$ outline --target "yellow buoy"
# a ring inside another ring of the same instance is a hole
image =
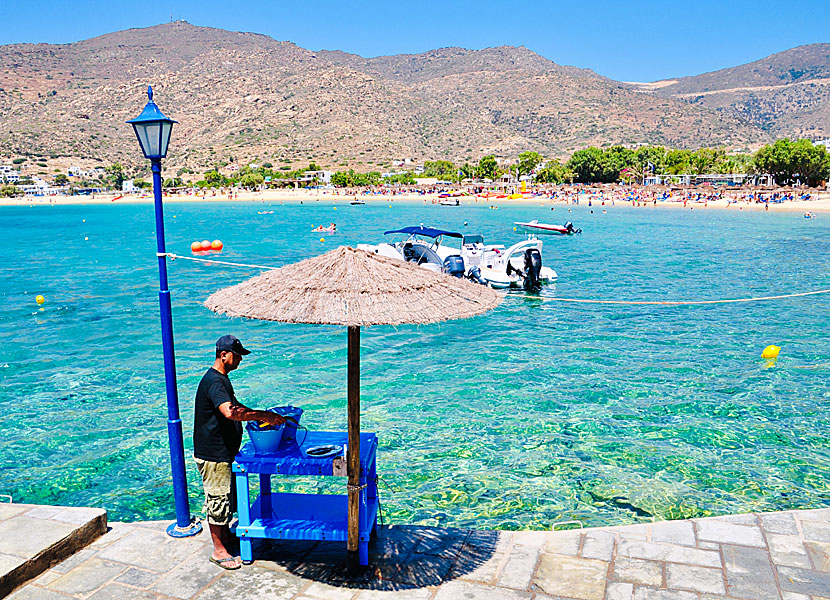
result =
[[[45,299],[43,295],[37,295],[35,299],[37,304],[40,305],[44,304],[45,303]]]
[[[325,238],[320,238],[320,242],[325,242]]]
[[[769,345],[763,350],[761,355],[763,359],[774,359],[778,357],[780,351],[780,347],[773,345]]]
[[[90,238],[86,237],[84,239],[85,241],[89,241],[87,240]]]

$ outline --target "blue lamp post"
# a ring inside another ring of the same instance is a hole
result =
[[[164,116],[153,101],[153,89],[148,86],[148,102],[139,117],[126,122],[132,125],[145,157],[151,161],[153,180],[159,277],[159,297],[168,416],[168,432],[176,516],[176,522],[167,528],[167,533],[173,537],[185,537],[198,534],[202,529],[201,523],[191,518],[188,499],[184,457],[182,426],[179,411],[175,368],[171,302],[167,279],[162,198],[161,159],[166,157],[172,128],[175,121]]]

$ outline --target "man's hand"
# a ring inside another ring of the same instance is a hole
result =
[[[275,413],[271,412],[266,412],[267,417],[262,420],[269,424],[274,426],[278,426],[282,425],[286,422],[286,418]]]

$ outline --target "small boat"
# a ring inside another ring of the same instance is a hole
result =
[[[519,242],[507,248],[503,245],[485,245],[482,235],[469,235],[421,226],[414,226],[385,232],[385,234],[404,234],[404,239],[398,242],[373,245],[359,244],[357,248],[377,254],[414,263],[426,269],[468,279],[477,283],[500,289],[511,288],[538,289],[542,284],[556,281],[558,276],[553,269],[543,266],[541,256],[542,242],[537,239],[530,239]],[[447,239],[460,239],[460,248],[443,242]]]
[[[438,203],[443,206],[460,206],[460,201],[456,198],[448,198],[443,200],[442,200]]]
[[[803,216],[806,219],[810,219],[815,218],[815,215],[810,211],[806,211]]]
[[[361,199],[356,198],[351,201],[350,200],[350,205],[365,205],[366,203],[365,201]]]
[[[564,226],[560,226],[551,224],[539,223],[536,219],[528,222],[514,222],[515,226],[522,228],[526,233],[538,235],[569,235],[582,233],[582,230],[575,228],[571,222],[566,222]]]
[[[324,227],[321,225],[317,227],[312,229],[311,232],[318,233],[333,233],[337,232],[335,223],[331,223],[328,227]]]

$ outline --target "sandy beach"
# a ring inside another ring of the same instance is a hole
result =
[[[830,213],[830,191],[813,192],[811,200],[786,200],[767,204],[740,198],[753,192],[734,190],[723,190],[719,199],[685,199],[681,197],[654,200],[650,197],[639,201],[630,199],[630,194],[645,193],[642,188],[619,187],[608,190],[588,189],[567,198],[552,198],[548,195],[528,196],[516,199],[489,197],[474,195],[458,197],[461,205],[502,206],[541,206],[553,208],[571,206],[577,197],[580,205],[590,205],[599,209],[622,208],[661,208],[693,210],[718,209],[763,211],[778,212],[801,212]],[[315,203],[347,204],[357,197],[369,204],[413,204],[436,205],[442,200],[438,193],[350,193],[328,190],[266,190],[262,191],[212,195],[178,194],[164,196],[164,203],[247,202],[265,205]],[[63,196],[8,198],[0,199],[0,206],[29,206],[152,203],[152,195],[126,195],[110,193],[91,196]],[[711,194],[713,190],[689,190],[693,194]],[[775,191],[766,191],[763,196],[771,196]]]

